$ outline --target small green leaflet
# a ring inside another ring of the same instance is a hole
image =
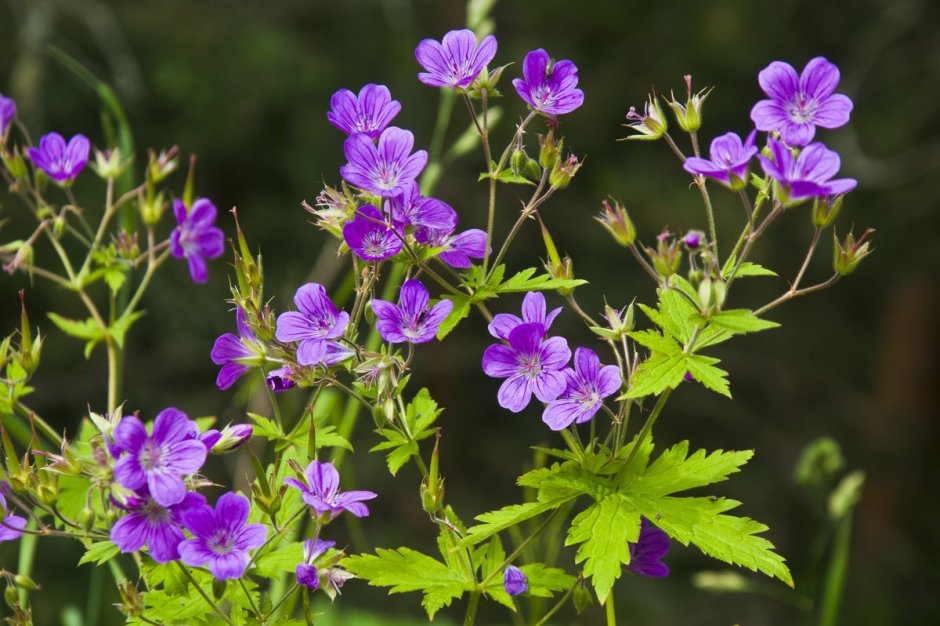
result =
[[[116,556],[120,552],[118,547],[113,541],[99,541],[91,544],[78,563],[80,565],[87,563],[94,563],[97,565],[102,565]]]
[[[736,269],[735,278],[741,277],[778,276],[775,272],[756,263],[745,261]],[[721,274],[723,278],[728,278],[735,266],[737,261],[735,256],[728,258],[722,269]]]
[[[380,428],[377,432],[387,439],[373,447],[370,451],[377,451],[388,450],[387,459],[389,470],[393,476],[414,455],[418,455],[418,447],[417,442],[432,436],[436,430],[432,425],[443,411],[431,397],[429,392],[426,388],[422,388],[409,404],[406,409],[404,432],[391,428]],[[410,437],[404,433],[411,433]]]
[[[602,605],[606,600],[615,582],[622,574],[622,566],[630,563],[630,551],[628,542],[635,542],[639,539],[640,525],[640,515],[628,502],[622,493],[613,493],[596,502],[576,517],[572,522],[564,545],[580,545],[575,558],[576,563],[584,562],[583,569],[585,576],[590,576],[599,601]]]
[[[462,569],[451,568],[438,560],[409,548],[404,547],[396,550],[378,548],[375,555],[360,555],[347,557],[341,563],[344,568],[368,581],[371,586],[390,587],[389,593],[398,593],[420,591],[425,594],[422,603],[430,619],[442,608],[450,605],[454,599],[461,597],[465,591],[473,590],[474,582],[472,578],[468,578]]]
[[[481,523],[470,528],[467,535],[457,546],[461,548],[472,546],[485,540],[502,531],[541,514],[555,509],[578,495],[574,494],[544,501],[512,505],[479,515],[475,519]]]
[[[516,174],[510,169],[507,168],[501,171],[497,174],[492,174],[488,172],[481,173],[478,178],[478,181],[480,181],[492,178],[500,182],[506,183],[523,184],[535,186],[534,182],[523,176]],[[495,170],[497,163],[492,163],[490,168]]]

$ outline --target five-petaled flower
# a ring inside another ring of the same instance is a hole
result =
[[[304,557],[303,562],[297,565],[295,569],[295,573],[298,584],[313,590],[317,589],[320,584],[320,578],[318,569],[313,563],[328,550],[335,546],[335,542],[317,539],[313,540],[308,539],[304,541],[303,548],[303,553]]]
[[[436,257],[451,267],[462,269],[470,268],[472,264],[471,258],[482,259],[485,255],[487,247],[487,236],[485,232],[479,229],[470,229],[454,235],[452,231],[429,228],[422,228],[415,232],[415,239],[423,244],[437,248],[444,248]]]
[[[126,503],[122,505],[113,500],[118,507],[126,510],[127,514],[120,518],[111,529],[110,538],[118,547],[121,552],[128,553],[138,552],[145,544],[151,557],[156,563],[165,563],[179,559],[178,546],[185,538],[182,528],[182,513],[193,507],[205,504],[205,497],[195,493],[186,493],[182,501],[172,506],[164,506],[154,500],[144,486],[136,496],[128,498]]]
[[[574,355],[574,369],[568,368],[564,371],[566,382],[566,388],[559,398],[548,405],[544,411],[542,419],[552,430],[562,430],[572,423],[582,423],[590,420],[600,409],[603,403],[603,399],[613,394],[620,388],[622,381],[619,368],[614,365],[601,366],[599,358],[595,352],[587,348],[578,347]]]
[[[259,547],[264,543],[268,528],[263,524],[246,524],[250,511],[249,499],[235,492],[227,492],[220,497],[214,509],[206,504],[197,505],[185,511],[182,516],[185,527],[194,537],[181,542],[178,547],[181,560],[186,564],[193,567],[207,566],[212,575],[219,580],[240,578],[244,573],[249,561],[249,551]]]
[[[760,72],[758,79],[760,86],[770,99],[761,100],[752,108],[751,117],[757,129],[764,131],[779,131],[782,140],[789,146],[805,146],[813,139],[816,126],[829,129],[837,128],[847,123],[853,107],[852,100],[843,94],[833,94],[840,80],[840,73],[837,67],[822,57],[817,57],[809,61],[799,76],[790,64],[776,61]]]
[[[441,229],[449,232],[453,231],[457,223],[457,213],[450,205],[436,198],[426,197],[421,195],[417,184],[413,183],[401,194],[390,199],[388,205],[394,226],[403,232],[406,227],[418,229],[423,228]]]
[[[199,431],[197,425],[178,409],[168,408],[158,413],[149,436],[143,423],[135,416],[124,416],[113,431],[114,442],[123,453],[114,466],[114,478],[125,488],[138,491],[146,486],[152,498],[159,504],[166,507],[182,502],[186,495],[186,487],[182,477],[197,472],[205,462],[207,454],[206,446],[198,439]]]
[[[567,383],[562,371],[572,355],[565,339],[561,337],[552,337],[543,341],[546,327],[539,323],[522,323],[511,330],[507,338],[508,344],[492,344],[483,354],[483,371],[493,378],[506,378],[498,392],[499,405],[515,413],[522,411],[529,403],[533,392],[540,401],[547,403],[557,399],[565,389]]]
[[[429,292],[418,279],[411,279],[402,284],[398,305],[379,299],[372,299],[371,307],[377,318],[376,328],[383,339],[391,343],[423,343],[431,341],[435,336],[440,325],[453,309],[452,300],[442,299],[429,309]]]
[[[413,133],[394,126],[385,129],[381,134],[376,145],[367,133],[356,133],[347,138],[344,144],[344,150],[348,163],[340,168],[340,172],[344,179],[354,186],[364,189],[382,197],[390,198],[403,193],[414,181],[426,165],[428,156],[426,151],[420,149],[412,154],[414,142]]]
[[[343,334],[349,321],[349,314],[344,311],[339,311],[330,299],[322,285],[315,283],[307,283],[295,291],[294,302],[300,312],[286,312],[278,316],[276,324],[276,339],[284,343],[298,341],[296,357],[298,364],[308,366],[320,363],[328,355],[330,341],[339,337]]]
[[[528,52],[523,63],[523,79],[517,78],[513,80],[513,85],[521,98],[535,110],[545,115],[553,116],[569,113],[581,106],[584,100],[584,92],[577,88],[578,80],[578,69],[572,61],[564,60],[553,63],[547,52],[543,48]]]
[[[504,588],[507,594],[511,596],[516,596],[528,591],[528,585],[526,575],[517,567],[509,564],[504,571]]]
[[[795,158],[790,148],[773,139],[769,139],[772,158],[768,158],[760,154],[758,156],[764,171],[781,185],[785,202],[796,202],[812,197],[829,197],[847,193],[856,187],[857,183],[855,179],[847,178],[831,180],[838,171],[842,162],[837,153],[828,149],[822,144],[817,142],[803,148]]]
[[[216,382],[218,389],[223,390],[228,388],[253,365],[260,365],[263,361],[263,348],[258,344],[254,333],[250,327],[245,312],[239,306],[236,310],[236,325],[238,334],[226,333],[218,337],[215,342],[210,354],[213,363],[222,366],[218,374]]]
[[[192,279],[197,283],[205,283],[208,275],[205,258],[218,258],[224,250],[224,234],[215,224],[217,209],[211,201],[205,198],[199,198],[194,201],[188,213],[185,203],[180,198],[174,201],[173,209],[178,225],[171,233],[170,248],[172,255],[177,258],[186,257]]]
[[[668,537],[664,531],[651,524],[644,516],[641,520],[640,534],[637,542],[629,543],[630,559],[627,569],[636,574],[649,577],[666,577],[669,573],[669,568],[661,561],[669,549]]]
[[[385,129],[402,108],[398,100],[392,100],[389,89],[384,85],[378,85],[370,83],[361,88],[357,95],[347,89],[341,89],[331,96],[331,110],[326,115],[331,124],[348,135],[356,133],[364,133],[374,139]]]
[[[403,245],[398,233],[386,223],[385,218],[377,207],[371,205],[365,205],[358,210],[354,219],[345,224],[342,231],[344,241],[357,256],[366,261],[381,261],[396,255],[401,251]]]
[[[7,98],[0,92],[0,140],[5,139],[13,120],[16,116],[17,108],[15,102],[12,98]]]
[[[736,133],[730,132],[714,139],[710,146],[710,160],[697,157],[688,157],[682,166],[686,171],[692,174],[710,177],[735,190],[742,190],[747,184],[747,175],[748,165],[758,151],[755,145],[756,129],[748,135],[744,144]]]
[[[306,483],[292,477],[285,478],[284,483],[300,491],[304,502],[311,507],[318,516],[326,516],[327,522],[345,510],[357,517],[364,517],[369,515],[368,507],[362,501],[374,499],[377,495],[372,491],[359,491],[339,492],[339,473],[331,463],[321,463],[314,459],[305,470]]]
[[[30,147],[27,151],[28,156],[38,168],[59,184],[68,184],[72,182],[86,165],[89,157],[90,149],[90,142],[84,135],[78,134],[72,137],[67,144],[62,136],[54,131],[40,138],[39,147]]]
[[[20,516],[11,514],[7,506],[6,498],[0,493],[0,524],[0,542],[15,540],[22,535],[22,531],[26,526],[27,520]]]
[[[497,50],[497,41],[493,35],[488,35],[478,42],[476,35],[470,29],[452,30],[445,34],[441,42],[429,38],[422,40],[416,48],[415,55],[418,62],[426,71],[418,74],[419,80],[426,85],[436,87],[466,88],[472,83],[493,58]]]

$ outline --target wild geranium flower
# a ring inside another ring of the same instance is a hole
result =
[[[305,470],[306,484],[295,478],[289,477],[284,479],[284,483],[291,487],[298,489],[301,493],[303,501],[313,509],[317,516],[327,516],[327,522],[345,510],[357,517],[364,517],[369,515],[368,507],[361,501],[374,499],[378,495],[370,491],[359,491],[339,492],[339,473],[331,463],[321,463],[314,459]]]
[[[517,566],[509,565],[504,569],[504,588],[507,594],[514,597],[529,590],[526,576]]]
[[[789,146],[805,146],[813,139],[816,126],[829,129],[838,128],[848,122],[853,106],[852,100],[843,94],[833,94],[840,80],[840,73],[837,67],[822,57],[817,57],[808,62],[800,76],[789,63],[776,61],[760,72],[758,79],[762,89],[770,98],[756,103],[751,112],[751,118],[759,131],[779,131],[782,140]]]
[[[622,381],[619,368],[613,365],[601,366],[599,358],[595,352],[587,348],[578,347],[574,355],[574,369],[569,368],[565,370],[566,388],[559,398],[548,405],[543,413],[543,421],[553,430],[561,430],[573,423],[582,423],[590,420],[600,409],[603,403],[603,399],[613,394],[620,388]]]
[[[181,524],[183,512],[195,506],[205,505],[205,497],[195,493],[186,493],[182,501],[172,506],[164,506],[155,501],[144,487],[136,497],[128,498],[125,504],[120,504],[117,500],[113,500],[118,507],[128,512],[117,521],[111,529],[110,537],[122,553],[131,553],[139,551],[146,545],[151,558],[158,563],[165,563],[179,559],[178,545],[185,539]]]
[[[27,151],[28,156],[38,168],[59,184],[67,184],[74,180],[86,165],[89,157],[90,149],[90,142],[84,135],[78,134],[72,137],[67,144],[62,136],[55,131],[47,134],[40,139],[39,147],[30,147]]]
[[[327,114],[327,118],[334,126],[348,135],[356,133],[364,133],[374,139],[385,129],[401,109],[400,102],[391,99],[390,90],[384,85],[368,84],[361,88],[357,95],[347,89],[341,89],[331,96],[331,110]]]
[[[309,589],[314,590],[318,588],[320,584],[320,579],[318,569],[313,563],[328,550],[335,546],[335,542],[317,539],[313,540],[304,540],[304,549],[303,547],[304,561],[296,566],[295,571],[297,583]]]
[[[449,232],[453,231],[457,223],[457,213],[450,205],[436,198],[426,197],[421,195],[417,184],[413,183],[405,192],[390,199],[388,203],[390,213],[394,226],[403,231],[405,227],[441,229]]]
[[[436,257],[451,267],[462,269],[470,268],[472,264],[471,258],[481,259],[485,256],[487,245],[487,236],[484,231],[477,229],[472,229],[456,234],[451,231],[429,228],[416,230],[415,237],[422,244],[445,249]]]
[[[177,258],[186,258],[192,279],[197,283],[205,283],[208,275],[205,258],[218,258],[224,250],[224,234],[215,224],[217,209],[209,199],[200,198],[195,200],[189,212],[181,198],[174,201],[173,209],[178,225],[171,233],[170,248],[172,255]]]
[[[523,79],[514,79],[513,84],[520,97],[535,110],[546,115],[552,116],[570,113],[582,105],[584,98],[584,92],[576,87],[578,83],[577,67],[569,60],[564,60],[553,63],[547,52],[543,48],[528,52],[523,63]]]
[[[405,282],[401,287],[398,305],[379,299],[372,299],[371,307],[377,318],[376,328],[383,339],[391,343],[423,343],[431,341],[435,336],[440,325],[453,309],[453,302],[444,298],[429,309],[429,292],[419,280],[412,279]]]
[[[6,97],[0,92],[0,140],[5,138],[14,118],[16,117],[17,108],[14,100]]]
[[[497,50],[497,43],[494,35],[488,35],[478,42],[476,35],[470,29],[452,30],[445,34],[441,42],[431,39],[423,39],[416,48],[415,53],[417,61],[426,71],[418,74],[419,80],[426,85],[436,87],[467,88],[494,57]]]
[[[283,392],[293,388],[296,384],[290,377],[292,373],[290,366],[283,366],[283,367],[272,370],[266,375],[266,383],[273,392]]]
[[[488,347],[483,356],[483,371],[493,378],[506,378],[498,391],[498,401],[501,406],[515,413],[521,412],[529,403],[533,392],[540,401],[547,403],[557,399],[565,389],[566,383],[562,371],[572,355],[566,341],[563,337],[552,337],[543,341],[545,327],[538,323],[523,323],[512,329],[507,339],[509,345],[495,344]]]
[[[27,520],[20,516],[10,514],[4,494],[0,493],[0,509],[2,509],[2,519],[0,519],[0,542],[15,540],[23,534],[22,531],[26,526]]]
[[[379,209],[372,205],[365,205],[358,210],[355,218],[345,224],[342,231],[344,240],[351,250],[360,258],[367,261],[381,261],[396,255],[401,251],[403,243],[396,232],[386,224],[385,219]]]
[[[353,134],[344,142],[344,150],[348,163],[340,168],[340,172],[344,179],[353,185],[371,192],[382,197],[390,198],[403,193],[422,171],[427,161],[427,152],[421,149],[412,154],[414,139],[412,132],[396,127],[389,127],[382,132],[376,146],[369,135],[362,133]]]
[[[747,184],[747,172],[749,163],[758,152],[755,142],[756,130],[750,133],[743,144],[738,134],[730,132],[714,139],[710,146],[710,160],[696,157],[688,157],[683,165],[684,169],[690,173],[712,178],[735,190],[742,190]]]
[[[561,306],[548,312],[544,295],[540,292],[533,291],[527,293],[524,298],[521,311],[522,315],[521,320],[517,315],[501,313],[496,315],[488,327],[490,334],[496,338],[507,341],[510,333],[514,328],[524,323],[536,323],[542,325],[545,332],[549,330],[554,320],[562,310]]]
[[[638,575],[661,578],[669,575],[669,568],[661,561],[669,549],[668,537],[665,532],[651,524],[644,516],[641,520],[641,528],[638,542],[629,544],[631,559],[627,569]]]
[[[204,444],[210,453],[219,454],[224,454],[236,450],[249,441],[250,441],[253,435],[253,427],[249,424],[235,424],[227,426],[221,431],[214,429],[208,430],[204,432],[199,436],[199,440]]]
[[[769,139],[772,158],[767,158],[759,153],[758,157],[765,172],[781,185],[787,202],[794,202],[812,197],[820,197],[833,196],[847,193],[856,187],[857,180],[849,178],[831,180],[838,171],[842,162],[837,153],[828,149],[822,144],[817,142],[803,148],[796,158],[788,147],[773,139]]]
[[[193,567],[207,566],[213,576],[219,580],[240,578],[244,573],[249,561],[249,551],[259,547],[264,543],[268,528],[262,524],[246,524],[250,510],[249,500],[236,492],[227,492],[220,497],[214,509],[206,504],[193,507],[184,512],[182,516],[185,527],[194,537],[181,542],[178,547],[181,560],[186,564]]]
[[[214,363],[222,366],[216,380],[217,387],[221,390],[227,389],[252,366],[259,365],[262,361],[263,355],[253,332],[248,324],[247,316],[239,306],[236,310],[236,325],[238,334],[226,333],[217,338],[211,351],[210,356]]]
[[[349,321],[349,314],[344,311],[339,311],[329,298],[324,287],[316,283],[309,283],[300,287],[295,293],[294,302],[300,312],[286,312],[277,317],[275,337],[283,343],[298,342],[296,357],[300,365],[314,365],[322,361],[327,354],[330,342],[343,334]]]
[[[153,425],[152,432],[148,434],[144,425],[135,415],[124,416],[113,431],[114,442],[123,453],[114,466],[114,477],[123,487],[137,492],[146,487],[153,500],[165,508],[182,502],[186,494],[186,488],[182,477],[194,473],[200,469],[206,460],[207,451],[205,445],[197,439],[199,432],[198,426],[181,411],[174,408],[166,408],[158,414]]]

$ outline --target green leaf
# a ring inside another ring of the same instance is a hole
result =
[[[630,563],[630,553],[629,542],[638,542],[640,529],[640,514],[623,494],[614,493],[597,502],[581,513],[572,522],[565,542],[566,546],[579,545],[575,558],[576,563],[584,563],[583,568],[584,575],[590,577],[600,604],[605,602],[615,582],[621,575],[622,566]]]
[[[778,323],[758,318],[752,311],[743,309],[721,311],[712,315],[706,320],[711,324],[719,328],[730,332],[734,334],[744,334],[779,327]]]
[[[341,563],[343,567],[374,586],[389,587],[389,593],[398,593],[420,591],[424,593],[423,604],[431,620],[440,608],[450,605],[454,599],[461,597],[465,591],[473,590],[475,586],[473,579],[468,579],[461,569],[449,567],[436,559],[411,549],[403,547],[396,550],[377,548],[375,555],[358,555],[345,558]]]
[[[248,416],[255,424],[253,431],[254,436],[259,437],[263,437],[272,441],[278,441],[286,439],[286,435],[277,423],[273,420],[255,413],[247,412]]]
[[[471,301],[469,296],[446,294],[444,298],[453,301],[453,307],[451,311],[438,328],[437,337],[438,340],[444,339],[456,326],[459,322],[467,317],[470,311]]]
[[[683,441],[666,450],[649,466],[637,480],[632,483],[631,489],[649,496],[660,496],[707,485],[726,480],[730,474],[735,473],[753,457],[752,450],[726,452],[719,449],[709,454],[702,448],[689,456],[689,441]]]
[[[265,578],[276,578],[281,572],[294,572],[297,565],[303,561],[303,544],[299,542],[284,542],[280,546],[266,552],[255,560],[255,568],[252,573]]]
[[[528,595],[539,597],[552,597],[554,592],[565,592],[575,584],[576,578],[559,568],[549,567],[540,563],[534,563],[519,567],[526,576],[529,588]]]
[[[639,365],[631,378],[628,390],[621,398],[638,398],[650,395],[658,395],[667,389],[672,389],[682,382],[686,371],[688,371],[686,356],[681,354],[675,355],[668,355],[656,353]]]
[[[113,337],[119,348],[123,348],[125,336],[131,325],[146,314],[142,311],[137,311],[129,315],[124,315],[113,323],[109,329],[109,334]]]
[[[481,523],[470,528],[466,537],[458,544],[459,548],[470,547],[483,541],[502,531],[541,514],[552,510],[577,496],[576,494],[559,497],[551,500],[510,505],[497,510],[478,515],[475,519]]]
[[[505,169],[494,176],[487,172],[481,173],[478,178],[478,181],[493,178],[499,182],[517,184],[525,184],[535,186],[534,182],[520,175],[513,173],[511,169]]]
[[[507,280],[498,285],[497,292],[501,293],[524,292],[540,290],[571,289],[587,283],[584,279],[557,279],[548,274],[535,275],[536,268],[528,268],[515,274]]]
[[[742,277],[779,276],[775,272],[756,263],[746,261],[740,264],[740,265],[735,273],[735,277]],[[726,262],[721,273],[723,277],[729,277],[731,272],[735,265],[736,261],[736,257],[730,257]]]
[[[673,339],[651,330],[629,332],[627,335],[639,344],[655,352],[659,352],[668,355],[672,355],[681,354],[683,348]]]
[[[386,438],[386,440],[370,449],[370,452],[386,450],[391,450],[387,455],[387,464],[390,472],[394,477],[400,469],[412,456],[417,454],[419,449],[416,443],[407,439],[404,435],[394,429],[384,428],[377,431]]]
[[[720,360],[702,355],[692,355],[686,357],[685,362],[687,369],[696,380],[708,388],[716,392],[729,398],[732,398],[727,379],[727,372],[714,366]]]
[[[61,330],[68,335],[75,338],[93,341],[103,341],[106,337],[106,329],[102,328],[92,317],[82,321],[65,318],[53,312],[49,312],[48,316],[53,323]]]
[[[78,564],[93,563],[101,565],[115,557],[119,552],[118,546],[113,542],[108,540],[92,543],[87,549],[85,553],[80,560]]]

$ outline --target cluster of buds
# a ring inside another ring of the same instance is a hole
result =
[[[537,161],[529,157],[521,143],[516,146],[511,155],[510,160],[510,168],[513,174],[532,181],[538,181],[541,179],[542,169]]]

